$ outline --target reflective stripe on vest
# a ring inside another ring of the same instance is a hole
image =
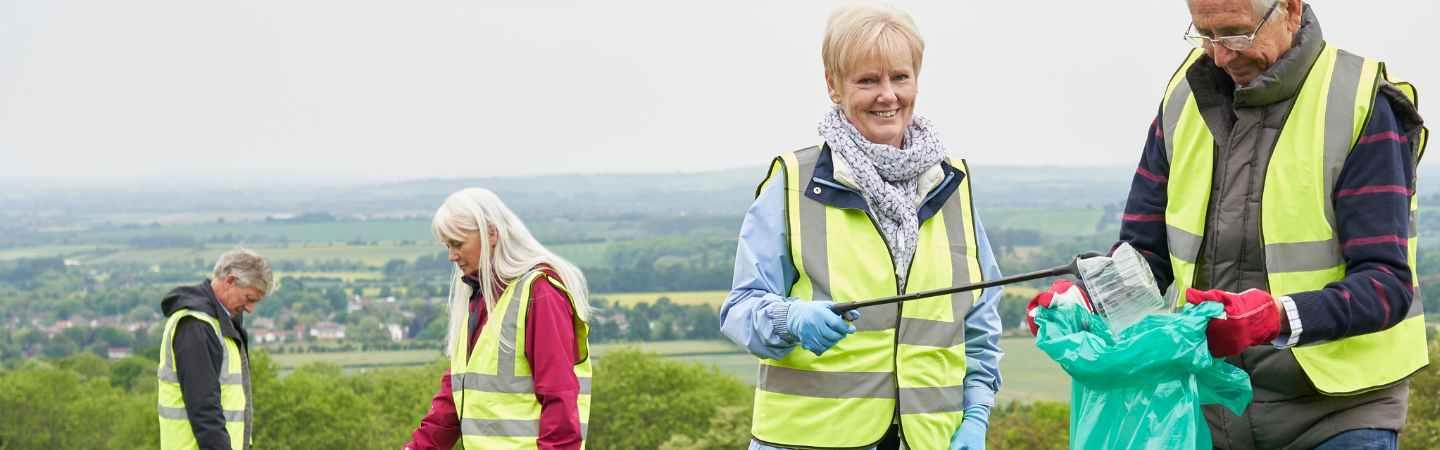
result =
[[[1388,83],[1383,64],[1327,45],[1318,57],[1296,97],[1266,169],[1262,194],[1260,223],[1269,292],[1278,296],[1321,289],[1345,276],[1346,268],[1335,223],[1333,192],[1346,159],[1364,129],[1381,83]],[[1183,301],[1183,291],[1193,285],[1205,229],[1214,168],[1214,139],[1199,110],[1185,74],[1204,52],[1195,49],[1171,79],[1161,110],[1171,174],[1167,183],[1166,226],[1177,301]],[[1416,299],[1402,322],[1387,330],[1319,344],[1293,348],[1294,355],[1318,391],[1332,395],[1356,394],[1380,388],[1402,380],[1428,364],[1424,335],[1422,303]],[[1419,199],[1411,195],[1411,236],[1408,240],[1409,265],[1414,271],[1417,241],[1414,221]],[[1396,84],[1414,101],[1414,88],[1406,84]],[[1424,149],[1424,131],[1416,147],[1416,163]]]
[[[463,447],[467,449],[537,449],[541,406],[535,396],[531,368],[524,354],[526,320],[531,299],[530,287],[537,278],[543,276],[563,292],[563,287],[554,279],[538,271],[532,271],[507,286],[490,312],[492,317],[501,317],[498,323],[492,320],[482,327],[473,349],[467,356],[465,347],[469,341],[469,330],[465,328],[454,342],[451,354],[451,382],[453,395],[460,421]],[[591,363],[587,356],[574,370],[580,386],[578,404],[582,438],[588,431],[591,384]],[[576,315],[577,343],[581,355],[588,355],[588,325]],[[468,311],[460,323],[469,323]]]
[[[945,448],[963,418],[965,360],[964,319],[978,297],[975,291],[905,303],[865,308],[855,325],[857,330],[819,357],[798,347],[780,360],[762,359],[756,386],[752,434],[760,441],[785,447],[830,448],[856,448],[872,446],[881,438],[898,412],[909,448]],[[938,213],[921,225],[916,253],[904,288],[899,286],[887,245],[865,211],[826,206],[805,196],[804,189],[839,189],[830,185],[810,184],[822,148],[814,147],[780,156],[772,166],[770,180],[785,183],[792,261],[799,275],[787,296],[801,300],[860,300],[967,283],[981,279],[972,214],[969,180],[962,160],[954,165],[958,174],[945,181],[961,183]]]
[[[239,345],[234,339],[223,336],[220,321],[211,315],[187,309],[182,309],[173,313],[166,321],[160,353],[160,363],[157,369],[158,383],[157,387],[159,427],[161,448],[166,450],[197,449],[198,445],[188,418],[173,355],[174,334],[180,320],[189,317],[201,320],[210,325],[217,337],[224,345],[219,376],[221,406],[232,448],[239,450],[248,448],[251,430],[249,388],[245,384],[241,351]]]

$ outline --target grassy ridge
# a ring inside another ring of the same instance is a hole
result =
[[[719,307],[723,302],[729,291],[697,291],[675,292],[608,293],[597,293],[593,296],[604,298],[613,304],[628,306],[643,302],[653,304],[661,297],[669,298],[672,303],[684,305],[707,304]]]
[[[1086,236],[1094,232],[1103,214],[1103,210],[1096,208],[1066,208],[1046,209],[1024,208],[990,208],[979,211],[986,230],[1001,228],[1031,230],[1056,236]]]

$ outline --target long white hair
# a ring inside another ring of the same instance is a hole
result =
[[[432,230],[442,245],[449,241],[461,241],[478,236],[480,247],[477,276],[487,312],[495,307],[497,282],[508,284],[519,282],[518,278],[543,265],[554,271],[567,291],[579,318],[588,321],[589,316],[588,289],[587,282],[578,267],[550,251],[537,241],[515,214],[491,191],[480,188],[467,188],[450,195],[437,211],[432,221]],[[448,354],[452,351],[466,324],[463,320],[472,291],[460,278],[465,275],[456,270],[451,280],[449,304],[450,313]],[[497,241],[492,253],[489,232],[494,229]]]

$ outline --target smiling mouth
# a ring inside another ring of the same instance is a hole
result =
[[[870,114],[880,118],[893,118],[898,114],[898,110],[892,110],[890,111],[871,111]]]

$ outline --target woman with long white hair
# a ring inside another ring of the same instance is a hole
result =
[[[452,361],[428,412],[404,448],[408,450],[449,449],[458,441],[467,449],[581,449],[588,418],[591,368],[588,358],[588,309],[586,280],[577,267],[543,247],[516,216],[492,191],[472,187],[450,195],[437,211],[432,222],[433,232],[458,268],[451,281],[449,343],[446,350]]]

